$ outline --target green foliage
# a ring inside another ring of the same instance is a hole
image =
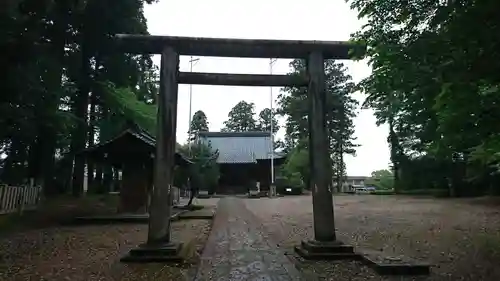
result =
[[[256,129],[259,131],[270,132],[271,130],[271,123],[272,121],[273,129],[273,134],[277,134],[276,133],[280,128],[280,126],[276,118],[277,114],[275,110],[274,109],[272,113],[270,108],[264,108],[259,114],[258,121]]]
[[[355,154],[355,149],[357,146],[354,142],[354,130],[353,119],[356,115],[356,110],[358,103],[351,95],[356,90],[350,76],[346,74],[346,67],[341,63],[337,63],[331,59],[325,62],[326,86],[326,124],[330,138],[330,153],[332,160],[332,169],[338,179],[345,175],[345,164],[343,158],[344,154]],[[281,145],[285,151],[292,151],[292,157],[300,157],[300,161],[293,160],[290,165],[298,165],[302,168],[293,167],[291,171],[298,172],[306,183],[309,177],[308,172],[304,171],[309,169],[305,161],[308,157],[305,150],[308,146],[308,141],[309,131],[308,116],[309,112],[307,98],[307,88],[302,88],[286,87],[282,93],[278,96],[278,108],[277,113],[286,116],[285,137],[283,144]],[[293,60],[290,65],[292,69],[290,75],[297,75],[306,73],[306,66],[304,60]],[[294,173],[289,171],[289,175]]]
[[[379,170],[371,172],[371,177],[367,180],[365,184],[368,185],[376,187],[377,190],[392,190],[394,187],[394,177],[392,172],[388,170]]]
[[[206,190],[213,191],[217,185],[220,175],[219,165],[217,164],[217,160],[219,153],[218,151],[214,151],[210,145],[206,145],[202,143],[193,143],[191,147],[185,146],[181,147],[180,151],[186,155],[190,155],[190,158],[193,164],[189,166],[189,176],[191,179],[191,184],[195,190]]]
[[[255,105],[252,103],[248,103],[244,101],[240,101],[232,108],[228,115],[229,119],[224,122],[225,127],[221,130],[228,132],[238,132],[257,131],[257,122],[254,117],[255,114],[254,109]]]
[[[109,0],[59,1],[7,1],[1,11],[0,43],[4,52],[1,60],[5,75],[0,90],[2,94],[0,105],[0,148],[7,156],[2,166],[1,180],[14,184],[24,181],[25,177],[33,177],[40,183],[44,183],[47,196],[58,191],[52,182],[55,178],[67,187],[72,185],[75,196],[81,194],[83,185],[84,158],[75,156],[75,169],[55,170],[59,166],[70,166],[75,153],[98,141],[107,139],[123,127],[125,120],[133,121],[152,132],[154,128],[155,103],[158,87],[153,81],[157,81],[157,70],[153,67],[151,57],[146,55],[132,55],[113,52],[114,46],[110,39],[116,33],[148,34],[143,5],[154,1],[133,0],[117,1]],[[96,170],[98,181],[111,177],[109,167],[103,167]],[[55,160],[63,157],[65,162],[57,165]],[[65,171],[75,170],[73,176]],[[108,171],[103,178],[103,169]]]
[[[194,140],[199,132],[206,132],[209,130],[208,127],[208,122],[207,117],[203,111],[199,110],[194,113],[190,126],[189,132],[189,137],[191,141]]]
[[[477,1],[383,0],[348,0],[352,8],[357,9],[361,18],[367,21],[366,25],[353,36],[353,40],[367,44],[367,53],[374,72],[360,83],[360,87],[368,96],[363,106],[374,109],[379,124],[388,123],[390,130],[388,140],[390,144],[396,190],[446,189],[452,195],[500,194],[498,172],[500,137],[497,121],[500,116],[500,101],[498,75],[500,69],[499,58],[500,38],[492,38],[490,34],[498,34],[500,30],[497,11],[500,7],[500,2],[492,0]]]
[[[276,188],[277,193],[285,195],[298,195],[302,194],[304,189],[304,185],[300,177],[300,174],[296,173],[295,174],[289,175],[286,177],[277,177],[275,182]]]
[[[111,136],[116,135],[125,125],[126,120],[131,120],[144,129],[152,136],[156,136],[156,121],[157,109],[156,105],[150,104],[146,104],[145,102],[138,100],[136,93],[126,88],[117,88],[111,83],[104,84],[105,95],[102,97],[105,103],[111,109],[111,113],[108,118],[100,120],[104,123],[100,125],[108,132],[112,132]],[[121,126],[118,124],[124,124]]]
[[[309,188],[308,183],[310,182],[310,178],[309,153],[307,149],[303,147],[295,147],[289,155],[287,160],[281,169],[282,174],[292,186],[303,186],[306,184],[305,188]]]

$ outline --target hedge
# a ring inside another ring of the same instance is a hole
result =
[[[375,195],[393,195],[395,194],[393,190],[374,190],[376,191],[371,191],[370,194]]]
[[[418,195],[427,196],[444,197],[448,197],[450,192],[446,189],[416,189],[414,190],[402,190],[397,193],[399,195],[407,195],[420,196]],[[376,195],[395,195],[396,193],[392,190],[375,190],[377,191],[373,191],[369,194]]]
[[[448,197],[449,195],[449,190],[447,189],[416,189],[414,190],[402,190],[398,192],[398,194],[405,195],[429,195],[437,197]]]

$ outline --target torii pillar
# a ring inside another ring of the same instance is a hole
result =
[[[158,100],[155,172],[154,185],[151,200],[148,234],[147,242],[132,250],[121,260],[127,262],[179,262],[184,259],[179,255],[182,247],[182,243],[175,243],[171,241],[170,231],[171,203],[171,191],[173,183],[175,159],[176,129],[177,119],[178,83],[177,79],[179,70],[179,55],[171,46],[166,46],[163,50],[161,56],[160,79],[160,88]]]
[[[332,176],[328,134],[325,117],[327,113],[326,106],[326,85],[323,53],[319,51],[312,51],[307,58],[307,71],[309,79],[308,90],[309,115],[308,119],[309,131],[309,153],[312,190],[314,231],[314,240],[302,241],[301,245],[295,247],[296,252],[303,257],[307,259],[356,259],[358,256],[355,252],[353,247],[337,240],[334,217],[333,200],[331,180]]]

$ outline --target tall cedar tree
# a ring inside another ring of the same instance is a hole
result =
[[[18,1],[6,1],[1,13],[0,40],[5,52],[1,60],[7,76],[1,86],[2,94],[0,105],[0,149],[3,155],[1,166],[1,181],[12,184],[21,184],[29,177],[35,178],[36,182],[43,185],[47,195],[68,191],[69,186],[73,185],[72,194],[81,195],[83,188],[83,174],[86,164],[85,159],[77,158],[72,169],[73,156],[87,146],[111,137],[121,129],[127,119],[149,124],[155,115],[154,102],[157,91],[154,81],[157,75],[149,56],[135,56],[108,52],[112,47],[109,38],[116,33],[147,33],[146,21],[143,14],[143,5],[154,1],[129,0],[117,2],[110,0],[66,1],[62,0],[48,1]],[[104,170],[109,179],[113,177],[109,167],[99,167],[98,174]],[[93,177],[95,165],[89,165],[89,178]],[[95,177],[100,181],[104,181],[101,175]]]
[[[196,111],[192,117],[192,118],[189,131],[189,138],[191,141],[195,139],[199,132],[206,132],[209,130],[208,127],[208,120],[206,115],[203,111],[199,110],[197,111]]]
[[[356,115],[356,109],[359,103],[351,96],[355,90],[355,86],[351,81],[351,77],[346,74],[346,69],[343,64],[328,59],[325,63],[326,85],[326,106],[327,110],[326,117],[327,128],[329,137],[330,151],[332,162],[332,169],[338,183],[345,174],[345,164],[343,158],[343,154],[355,154],[355,149],[357,146],[354,142],[354,132],[353,119]],[[300,88],[286,87],[282,93],[278,96],[278,113],[286,117],[285,134],[285,150],[292,152],[298,149],[308,149],[308,144],[307,140],[309,133],[308,118],[307,88]],[[294,74],[304,74],[306,70],[305,62],[301,60],[293,60],[290,65]],[[306,159],[303,157],[296,157],[292,159]],[[290,167],[301,166],[297,164],[290,165]]]
[[[254,117],[255,113],[254,111],[255,105],[252,103],[248,103],[244,101],[240,101],[232,108],[228,115],[228,120],[224,122],[225,127],[221,130],[228,132],[240,132],[257,131],[257,122]]]

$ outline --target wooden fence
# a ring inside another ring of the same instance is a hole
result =
[[[27,186],[14,186],[0,185],[0,214],[5,214],[17,212],[21,213],[25,210],[32,210],[36,208],[39,202],[41,193],[41,186],[35,186],[31,185]]]

